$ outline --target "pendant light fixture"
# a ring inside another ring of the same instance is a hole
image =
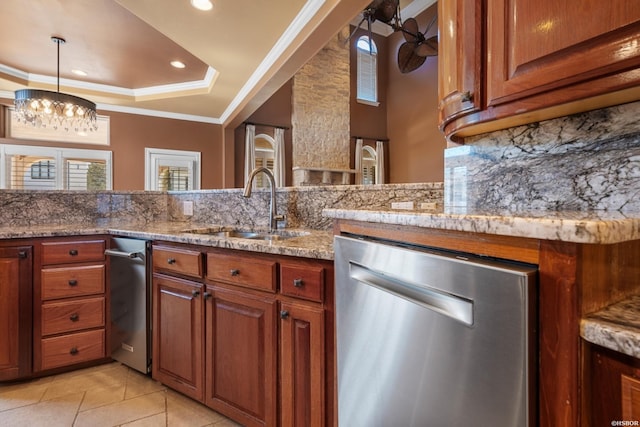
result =
[[[55,129],[61,128],[67,131],[84,132],[97,130],[96,107],[95,103],[76,96],[60,92],[60,45],[66,42],[63,38],[54,36],[50,39],[57,44],[57,92],[33,89],[24,89],[15,91],[15,112],[18,121],[36,127],[49,127]]]

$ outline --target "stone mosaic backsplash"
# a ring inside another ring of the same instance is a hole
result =
[[[638,118],[640,102],[627,104],[508,129],[466,139],[465,145],[447,149],[445,153],[445,207],[466,207],[470,209],[506,209],[514,212],[533,209],[546,210],[605,210],[640,211],[640,125]]]
[[[147,223],[168,221],[189,222],[202,224],[233,225],[248,227],[268,227],[269,190],[256,190],[249,199],[242,197],[242,189],[225,189],[167,193],[157,192],[91,192],[0,190],[0,226],[12,226],[82,224],[104,219],[126,222],[143,222]],[[388,208],[392,201],[435,202],[441,206],[444,192],[442,183],[424,183],[420,184],[392,184],[373,186],[326,186],[277,189],[276,195],[279,214],[286,213],[286,227],[330,230],[333,220],[322,216],[322,209],[327,208],[356,209],[361,208]],[[193,202],[193,216],[183,216],[183,204],[186,200]]]

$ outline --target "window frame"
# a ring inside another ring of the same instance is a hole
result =
[[[372,106],[379,106],[378,79],[378,60],[377,62],[378,50],[375,41],[367,35],[362,35],[356,39],[355,45],[356,53],[356,101],[359,103]],[[363,76],[365,73],[372,82],[367,82],[367,88],[364,87]],[[365,96],[365,91],[373,93],[372,99]],[[361,41],[367,44],[367,50],[359,46]],[[369,69],[363,71],[363,65],[367,65]],[[371,46],[371,53],[368,47]]]
[[[189,168],[192,185],[187,191],[200,190],[201,180],[201,153],[194,151],[163,149],[145,147],[145,191],[159,191],[159,173],[158,175],[159,166],[168,166],[185,167]],[[172,191],[183,191],[181,190],[169,190]]]
[[[112,190],[113,180],[112,152],[108,150],[100,150],[80,149],[61,147],[50,147],[29,145],[9,144],[0,144],[0,189],[11,189],[7,187],[11,181],[11,172],[10,157],[16,155],[22,155],[40,157],[49,157],[54,159],[55,169],[54,183],[53,190],[45,189],[35,189],[32,191],[85,191],[69,189],[65,187],[65,164],[67,159],[74,160],[96,160],[105,162],[106,177],[105,184],[105,190]]]

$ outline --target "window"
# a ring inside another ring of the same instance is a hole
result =
[[[377,94],[377,48],[374,41],[370,40],[368,36],[361,36],[357,41],[356,45],[357,59],[357,101],[375,106],[379,105]]]
[[[362,184],[367,185],[376,184],[376,168],[377,160],[376,151],[372,147],[368,146],[363,146],[362,151]]]
[[[112,155],[110,151],[15,145],[0,144],[0,189],[56,190],[112,190]]]
[[[260,134],[255,136],[255,167],[265,167],[275,174],[274,166],[275,154],[275,141],[272,137],[265,134]],[[255,188],[266,188],[270,186],[265,175],[261,173],[255,176]]]
[[[145,148],[145,190],[168,191],[187,191],[200,189],[200,152],[151,148]]]

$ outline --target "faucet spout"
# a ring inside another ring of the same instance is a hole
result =
[[[262,167],[256,167],[250,174],[244,189],[243,194],[244,198],[249,198],[252,193],[252,186],[255,176],[260,173],[264,173],[267,177],[270,183],[270,205],[269,214],[270,232],[276,231],[278,221],[284,221],[285,217],[284,215],[277,215],[277,203],[275,193],[275,180],[273,174],[268,168]]]

